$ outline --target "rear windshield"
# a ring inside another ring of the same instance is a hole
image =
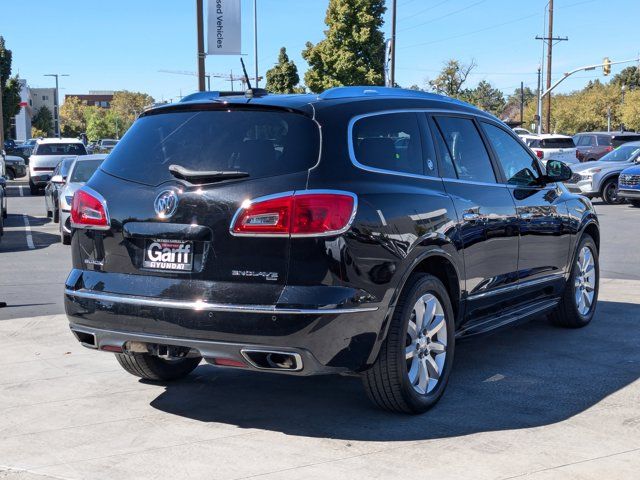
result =
[[[575,146],[574,142],[572,138],[549,138],[540,140],[542,148],[574,148]]]
[[[285,174],[309,169],[317,162],[319,150],[319,132],[315,122],[300,114],[269,111],[227,110],[222,111],[197,111],[162,113],[142,117],[138,119],[116,146],[103,164],[102,169],[116,176],[149,185],[157,185],[174,177],[168,171],[169,165],[178,165],[187,169],[201,171],[246,171],[251,179]]]
[[[50,155],[86,155],[86,151],[84,145],[80,143],[47,143],[45,144],[39,144],[36,148],[35,155],[41,155],[45,156]]]
[[[87,182],[94,172],[98,169],[101,164],[103,160],[101,159],[97,159],[95,160],[85,160],[77,161],[71,173],[70,181],[71,183],[80,182]]]
[[[627,142],[635,141],[639,141],[640,139],[640,135],[619,135],[617,136],[613,136],[611,143],[614,146],[618,146],[623,144]]]
[[[117,144],[117,141],[115,140],[103,140],[101,143],[102,146],[112,146]]]

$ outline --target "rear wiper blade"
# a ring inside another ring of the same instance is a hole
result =
[[[245,178],[250,176],[248,172],[233,170],[227,171],[223,170],[207,171],[194,170],[188,169],[179,165],[170,165],[168,168],[169,172],[175,177],[183,180],[199,182],[212,182],[233,179]]]

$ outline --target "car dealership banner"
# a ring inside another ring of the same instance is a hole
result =
[[[241,0],[208,0],[208,55],[237,55],[241,54]]]

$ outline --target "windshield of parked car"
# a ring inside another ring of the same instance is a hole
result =
[[[617,162],[623,162],[637,159],[640,152],[640,146],[623,145],[612,151],[601,158],[600,161]]]
[[[114,148],[101,168],[112,175],[150,185],[156,185],[174,178],[168,169],[172,165],[196,171],[246,172],[251,179],[280,175],[307,170],[317,163],[319,152],[319,131],[317,125],[309,118],[301,114],[276,111],[231,109],[227,110],[184,111],[152,114],[139,118]]]
[[[119,142],[116,140],[103,140],[101,143],[102,146],[113,146],[117,144]]]
[[[86,155],[86,151],[84,145],[81,143],[43,143],[37,145],[34,155],[46,156],[51,155]]]
[[[94,160],[80,160],[76,161],[70,176],[70,183],[84,183],[88,181],[93,174],[99,167],[103,161],[102,159],[96,159]]]

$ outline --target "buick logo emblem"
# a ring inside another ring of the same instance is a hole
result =
[[[175,212],[177,208],[178,202],[178,196],[174,191],[170,190],[166,190],[158,194],[154,202],[154,207],[155,211],[160,218],[168,218],[172,216]]]

